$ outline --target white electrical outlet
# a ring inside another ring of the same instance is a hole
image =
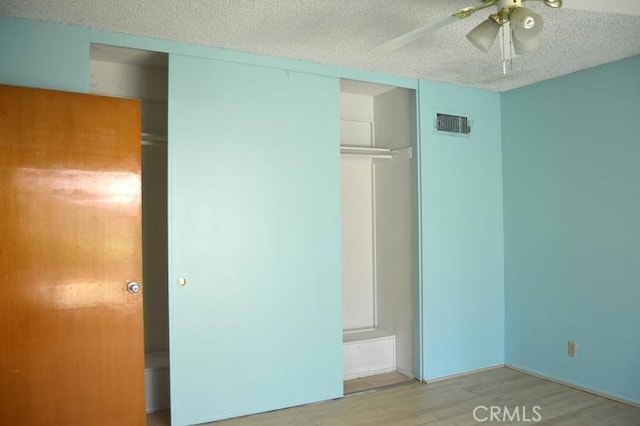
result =
[[[567,350],[568,356],[572,358],[575,358],[577,355],[577,345],[575,341],[568,341]]]

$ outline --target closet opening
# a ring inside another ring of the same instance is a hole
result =
[[[341,79],[340,108],[341,140],[341,187],[344,385],[345,394],[412,381],[418,376],[417,311],[417,264],[417,179],[415,153],[416,139],[416,96],[414,90]]]
[[[143,263],[143,290],[146,413],[168,410],[170,402],[169,391],[168,277],[167,193],[167,140],[168,106],[168,54],[164,53],[97,44],[91,44],[90,49],[90,93],[116,97],[136,98],[141,100],[142,203]]]

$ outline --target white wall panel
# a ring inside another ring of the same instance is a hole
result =
[[[341,162],[342,255],[343,306],[343,329],[350,329],[374,326],[373,243],[371,161],[364,160],[343,158]]]

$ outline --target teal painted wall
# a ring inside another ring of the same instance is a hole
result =
[[[418,80],[352,69],[232,50],[96,30],[76,26],[57,24],[10,18],[0,16],[0,51],[2,58],[0,65],[0,83],[78,92],[89,92],[89,64],[90,44],[95,43],[142,49],[249,64],[321,75],[365,81],[413,89],[417,88]]]
[[[506,363],[518,367],[632,401],[640,403],[640,140],[637,132],[640,121],[640,56],[505,93],[502,98],[505,235],[506,337]],[[567,356],[567,340],[575,340],[578,345],[578,356],[573,360]]]
[[[30,21],[7,19],[0,17],[0,81],[4,84],[70,91],[75,92],[87,92],[89,85],[89,53],[88,30],[82,28],[43,23],[35,23]]]
[[[422,288],[418,302],[423,304],[424,313],[420,322],[423,371],[420,379],[431,379],[504,362],[504,318],[502,220],[502,164],[500,154],[500,95],[495,93],[344,68],[169,41],[92,30],[79,27],[5,18],[0,17],[0,83],[82,92],[89,91],[89,43],[99,43],[151,50],[328,76],[366,81],[418,90],[420,137],[418,149],[420,162],[421,236]],[[453,138],[433,133],[433,114],[437,108],[455,113],[468,114],[473,121],[473,132],[469,138]],[[309,363],[324,361],[310,359]]]
[[[501,135],[500,130],[500,94],[425,81],[420,81],[419,97],[420,137],[421,232],[422,288],[423,317],[422,322],[423,344],[423,366],[425,378],[430,379],[504,363],[503,230]],[[472,121],[472,131],[468,137],[452,136],[435,133],[435,111],[466,116]]]

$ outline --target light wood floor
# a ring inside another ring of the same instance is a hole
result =
[[[518,424],[596,426],[640,426],[640,408],[613,401],[507,368],[495,369],[428,384],[414,383],[356,394],[341,399],[223,421],[214,424],[223,426],[242,425],[271,425],[276,426],[297,425],[419,425],[442,426],[486,424]],[[479,420],[489,417],[489,406],[506,407],[511,416],[519,409],[521,422],[510,421],[502,422],[476,422],[473,417],[473,410],[479,406],[488,408],[475,410]],[[169,413],[159,413],[148,416],[148,426],[169,426]],[[533,422],[535,406],[539,406],[540,422]],[[522,407],[526,407],[526,418],[523,417]]]
[[[409,383],[415,381],[412,378],[396,372],[392,372],[373,376],[350,380],[344,382],[343,390],[345,395],[349,395],[355,393],[375,389]]]

